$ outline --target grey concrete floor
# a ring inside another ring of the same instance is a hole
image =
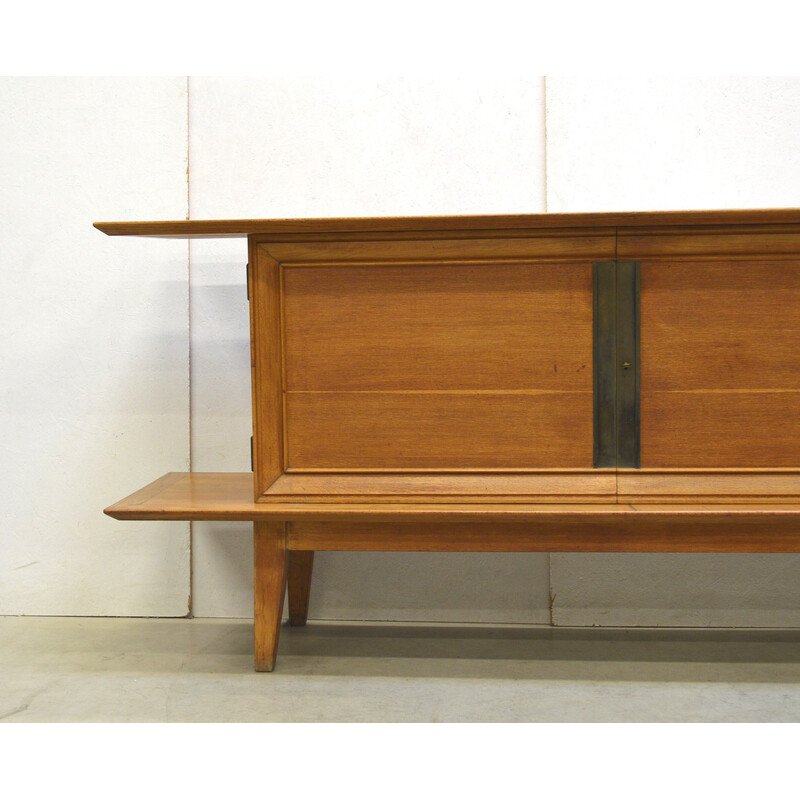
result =
[[[276,672],[258,675],[252,668],[252,622],[245,620],[0,617],[0,720],[7,722],[58,721],[781,721],[800,721],[800,631],[592,629],[496,626],[311,623],[304,629],[283,628]]]

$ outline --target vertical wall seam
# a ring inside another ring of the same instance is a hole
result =
[[[192,424],[193,420],[192,361],[192,338],[191,293],[192,289],[191,276],[192,257],[191,238],[187,238],[187,323],[188,345],[187,371],[188,383],[188,456],[189,472],[193,470]],[[190,144],[191,131],[190,126],[190,76],[186,76],[186,220],[191,219],[190,158],[191,149]],[[187,617],[193,617],[194,583],[194,525],[190,520],[189,525],[189,591]]]
[[[542,117],[543,139],[543,209],[546,214],[548,207],[548,189],[547,185],[548,181],[547,158],[548,141],[547,134],[547,76],[542,76]],[[548,601],[549,621],[550,628],[555,626],[554,617],[554,607],[555,595],[553,591],[552,576],[552,553],[547,552]]]
[[[615,263],[618,263],[619,257],[618,247],[619,241],[619,227],[615,227],[614,248],[614,257]],[[619,467],[617,465],[615,475],[616,497],[616,503],[619,504]]]
[[[614,260],[615,264],[618,264],[619,258],[618,250],[619,236],[619,227],[614,227]],[[615,503],[619,505],[619,465],[617,464],[615,468]]]
[[[544,212],[548,212],[548,165],[547,161],[548,141],[548,130],[547,121],[548,117],[547,102],[547,77],[543,76],[542,80],[543,102],[542,104],[543,114],[542,122],[543,126],[543,190]]]

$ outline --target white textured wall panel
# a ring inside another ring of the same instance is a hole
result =
[[[800,205],[800,78],[680,78],[626,79],[547,78],[547,203],[549,212],[787,207]]]
[[[2,534],[0,538],[0,614],[134,615],[181,615],[187,613],[189,586],[188,525],[181,523],[117,522],[101,514],[104,507],[166,471],[188,467],[188,357],[187,256],[185,242],[108,238],[91,227],[95,219],[182,218],[186,211],[186,79],[3,79],[0,83],[0,336],[4,377],[0,386],[0,427],[2,431]]]

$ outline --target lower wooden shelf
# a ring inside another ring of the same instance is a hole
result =
[[[105,510],[106,514],[121,520],[217,520],[289,523],[286,542],[289,550],[524,551],[560,552],[800,552],[800,503],[753,502],[656,504],[606,503],[565,504],[341,503],[255,503],[252,473],[169,473]]]

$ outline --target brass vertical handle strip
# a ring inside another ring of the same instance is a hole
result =
[[[640,381],[639,377],[640,301],[640,262],[626,261],[610,261],[593,263],[593,284],[594,448],[593,459],[595,468],[640,467]]]
[[[617,441],[616,463],[617,467],[640,468],[640,267],[640,263],[633,261],[617,261],[616,303],[616,322],[617,374],[616,419]]]

